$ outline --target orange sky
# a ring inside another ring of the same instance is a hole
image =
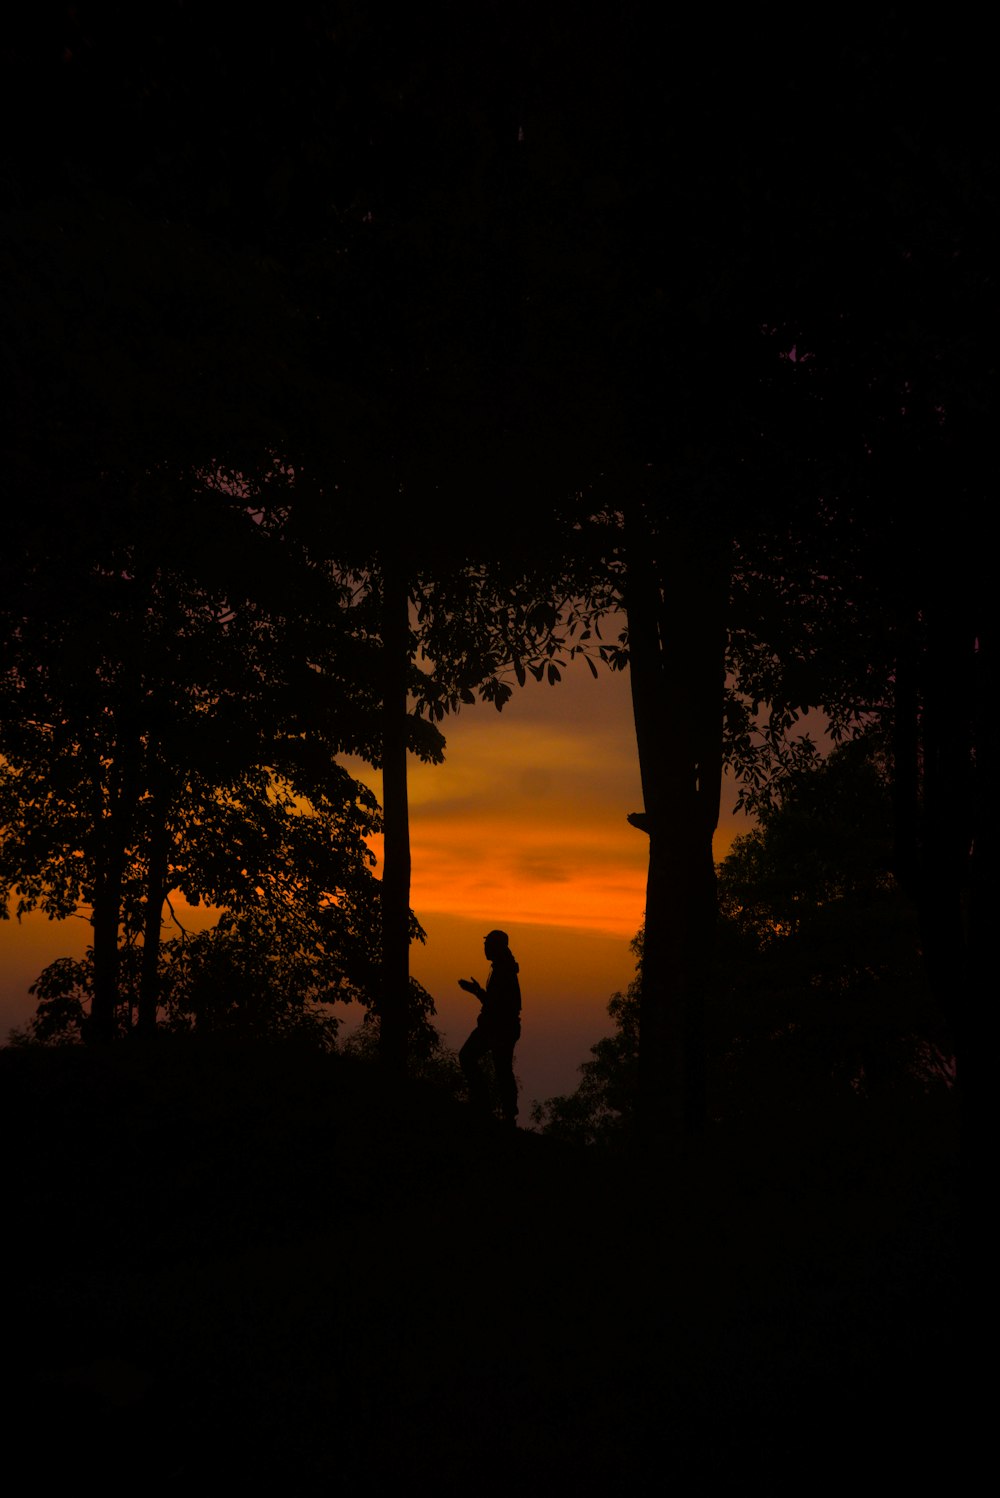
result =
[[[605,1007],[613,991],[626,987],[635,970],[628,944],[642,922],[647,838],[626,823],[626,815],[642,807],[627,675],[602,671],[597,680],[579,663],[555,687],[527,681],[499,715],[490,705],[478,705],[443,723],[447,744],[445,764],[427,767],[411,760],[410,796],[413,873],[411,903],[427,933],[427,943],[412,950],[412,970],[437,1001],[439,1022],[448,1042],[458,1047],[475,1022],[477,1003],[457,988],[458,976],[487,976],[481,938],[495,925],[507,930],[521,969],[525,1023],[515,1065],[522,1082],[522,1119],[531,1100],[572,1088],[591,1044],[610,1029]],[[38,916],[0,923],[0,1033],[28,1018],[33,1006],[26,989],[46,962],[57,955],[82,953],[90,938],[89,924],[78,919],[56,924]],[[715,855],[721,857],[742,825],[727,812],[735,796],[728,781]],[[380,794],[380,775],[357,761],[349,768]]]
[[[627,986],[635,971],[629,944],[642,922],[648,840],[625,821],[642,803],[627,674],[602,671],[596,681],[581,662],[554,687],[528,680],[501,712],[481,704],[442,724],[448,742],[444,766],[410,765],[412,905],[427,932],[427,945],[412,948],[411,970],[436,998],[440,1025],[450,1043],[459,1046],[474,1023],[478,1005],[456,987],[458,976],[487,977],[481,939],[492,926],[506,929],[520,965],[524,1002],[523,1033],[515,1064],[526,1100],[572,1089],[592,1043],[611,1029],[605,1008],[612,993]],[[744,824],[729,811],[736,795],[727,781],[715,856],[721,857]],[[351,770],[380,792],[380,777],[358,763]]]

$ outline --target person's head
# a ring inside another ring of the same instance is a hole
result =
[[[499,930],[493,930],[487,934],[484,940],[484,954],[489,961],[494,962],[509,950],[509,939],[506,932]]]

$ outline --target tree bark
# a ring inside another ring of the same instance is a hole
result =
[[[110,798],[110,807],[107,816],[99,815],[98,852],[92,920],[93,934],[94,985],[87,1039],[94,1044],[107,1044],[113,1039],[116,1027],[120,963],[118,942],[125,866],[138,786],[139,744],[134,735],[124,730],[119,738],[117,771]]]
[[[921,590],[901,608],[893,701],[893,790],[895,809],[895,874],[902,890],[915,909],[925,972],[933,1001],[948,1030],[948,1044],[957,1059],[966,995],[984,991],[982,855],[988,800],[983,792],[992,758],[987,722],[993,696],[986,688],[984,643],[977,613],[978,591],[969,587],[963,570],[944,552],[936,574],[929,572]]]
[[[92,915],[94,975],[90,1022],[86,1032],[88,1041],[97,1045],[109,1044],[115,1033],[118,996],[119,956],[118,941],[124,850],[119,840],[108,837],[95,890]]]
[[[408,1036],[409,980],[409,932],[411,865],[408,812],[407,753],[408,680],[411,650],[407,583],[404,569],[387,562],[383,572],[383,707],[382,755],[384,836],[384,860],[381,886],[382,948],[378,1003],[381,1060],[388,1069],[399,1074],[405,1068]]]
[[[147,883],[137,1024],[139,1033],[145,1036],[155,1032],[159,991],[159,970],[158,963],[162,924],[162,911],[166,888],[169,848],[167,821],[167,807],[158,796],[154,803],[147,871]]]
[[[628,615],[631,686],[644,805],[643,814],[629,819],[650,837],[640,995],[639,1115],[648,1142],[676,1147],[703,1126],[705,1114],[705,1002],[717,905],[712,839],[718,821],[722,755],[722,718],[728,573],[718,548],[677,524],[655,542],[644,506],[635,504],[627,517],[628,570],[626,602]]]

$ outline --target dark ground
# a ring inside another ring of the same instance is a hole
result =
[[[7,1215],[4,1277],[6,1458],[43,1489],[55,1480],[97,1481],[105,1491],[183,1486],[382,1493],[413,1486],[436,1493],[645,1493],[668,1485],[735,1480],[786,1492],[821,1491],[832,1482],[953,1481],[962,1370],[956,1355],[955,1120],[948,1098],[898,1111],[853,1099],[839,1118],[790,1118],[782,1138],[748,1126],[721,1130],[678,1172],[598,1158],[532,1134],[474,1130],[462,1105],[417,1084],[392,1105],[369,1066],[299,1052],[166,1040],[149,1050],[0,1051]]]

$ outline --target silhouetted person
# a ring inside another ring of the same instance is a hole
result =
[[[487,1116],[491,1111],[488,1086],[480,1064],[487,1054],[492,1055],[499,1092],[504,1124],[514,1128],[518,1111],[517,1084],[513,1070],[513,1053],[521,1032],[520,1018],[521,998],[518,976],[519,967],[510,950],[507,933],[495,929],[484,938],[484,954],[493,966],[485,989],[474,979],[459,979],[459,987],[479,998],[482,1006],[476,1027],[460,1051],[459,1060],[469,1088],[470,1103],[477,1112]]]

